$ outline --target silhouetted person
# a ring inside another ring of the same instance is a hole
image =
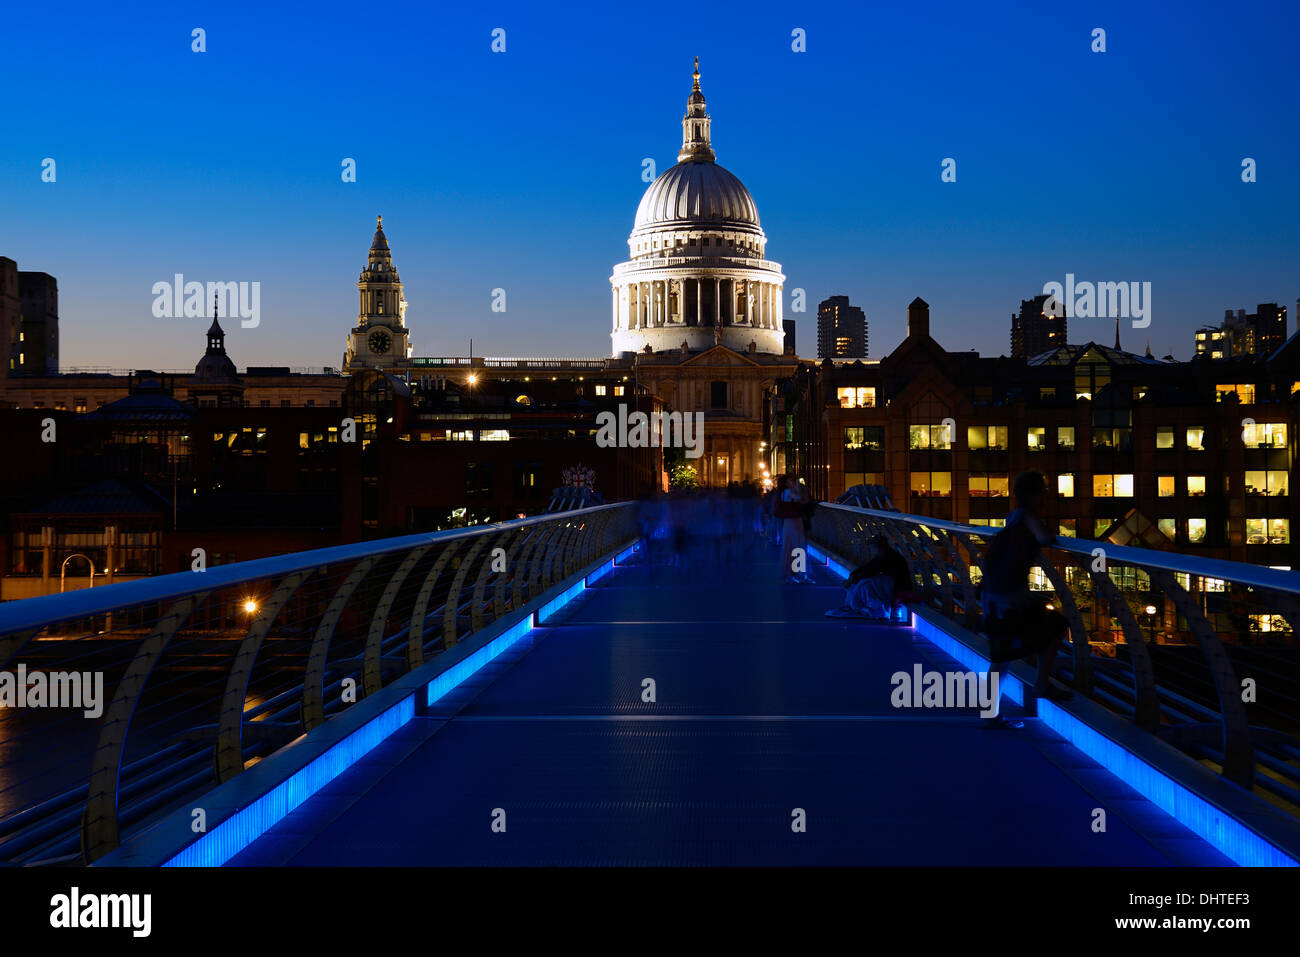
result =
[[[885,536],[878,534],[869,539],[869,560],[853,572],[845,584],[846,591],[844,605],[826,612],[828,617],[857,617],[886,620],[890,619],[896,596],[912,590],[911,570],[905,558],[891,546]]]
[[[1039,696],[1058,701],[1072,698],[1071,692],[1052,686],[1049,681],[1055,656],[1068,635],[1069,623],[1063,615],[1047,607],[1046,593],[1030,591],[1028,579],[1031,569],[1039,560],[1041,546],[1054,545],[1056,537],[1048,533],[1043,517],[1047,494],[1047,484],[1042,472],[1026,471],[1016,476],[1012,489],[1016,507],[1009,515],[1005,527],[992,538],[984,555],[981,603],[985,619],[985,630],[990,642],[991,674],[996,673],[1000,682],[1003,664],[1037,655],[1037,678],[1032,690]],[[1016,722],[1000,717],[996,719],[1000,724],[1019,726]]]

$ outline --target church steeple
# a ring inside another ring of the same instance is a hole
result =
[[[387,262],[391,266],[391,253],[382,225],[382,215],[378,215],[377,220],[377,225],[369,254],[368,263],[373,270],[378,262]]]
[[[350,371],[359,368],[401,369],[405,367],[410,355],[411,345],[405,323],[406,302],[400,277],[393,264],[392,255],[383,227],[382,216],[377,216],[376,227],[366,262],[361,271],[357,284],[359,299],[358,318],[350,336],[344,358],[344,369]]]
[[[393,264],[391,252],[382,224],[382,216],[378,216],[376,229],[368,255],[367,265],[362,270],[358,284],[360,296],[359,325],[402,323],[405,303],[400,277]]]
[[[234,364],[227,354],[224,342],[225,334],[218,320],[218,294],[214,293],[212,316],[212,323],[206,334],[207,344],[205,353],[196,365],[194,379],[190,388],[190,398],[196,405],[213,404],[220,406],[238,406],[242,404],[241,398],[243,389]]]
[[[688,99],[688,108],[683,120],[683,142],[678,158],[679,162],[715,161],[715,155],[711,147],[710,132],[711,121],[706,111],[705,99],[700,87],[700,76],[697,55],[693,75],[693,89]]]

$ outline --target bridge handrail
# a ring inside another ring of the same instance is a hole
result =
[[[208,567],[204,572],[185,571],[57,594],[30,597],[0,604],[0,636],[108,613],[121,608],[178,598],[201,589],[217,589],[294,573],[318,567],[383,555],[432,544],[445,544],[458,539],[475,537],[489,531],[505,531],[558,520],[596,515],[599,511],[627,507],[625,502],[532,516],[526,518],[323,548]]]
[[[1091,559],[1095,548],[1103,548],[1108,563],[1120,563],[1235,582],[1242,585],[1300,596],[1300,572],[1288,571],[1227,560],[1185,555],[1120,545],[1102,541],[1072,539],[1058,536],[1050,547]],[[881,518],[942,530],[946,532],[990,538],[999,531],[1000,527],[964,525],[940,519],[908,513],[821,502],[819,507],[848,512],[866,514]]]

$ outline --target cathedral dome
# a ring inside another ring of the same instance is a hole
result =
[[[747,189],[735,175],[711,160],[695,160],[677,164],[655,179],[645,192],[637,209],[634,230],[657,227],[689,227],[693,225],[734,226],[761,228],[755,202]]]
[[[700,85],[697,58],[686,112],[682,119],[682,143],[676,164],[659,175],[643,193],[628,242],[630,260],[615,265],[611,277],[612,354],[697,351],[721,344],[740,352],[781,354],[785,348],[781,294],[785,278],[779,264],[765,258],[766,240],[753,197],[737,177],[717,163],[711,143],[711,121]]]

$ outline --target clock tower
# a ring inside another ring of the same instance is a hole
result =
[[[412,350],[404,320],[406,305],[399,276],[393,265],[391,254],[380,216],[365,266],[357,283],[360,303],[357,325],[351,330],[343,363],[345,373],[365,368],[374,368],[386,371],[401,371],[407,367]]]

